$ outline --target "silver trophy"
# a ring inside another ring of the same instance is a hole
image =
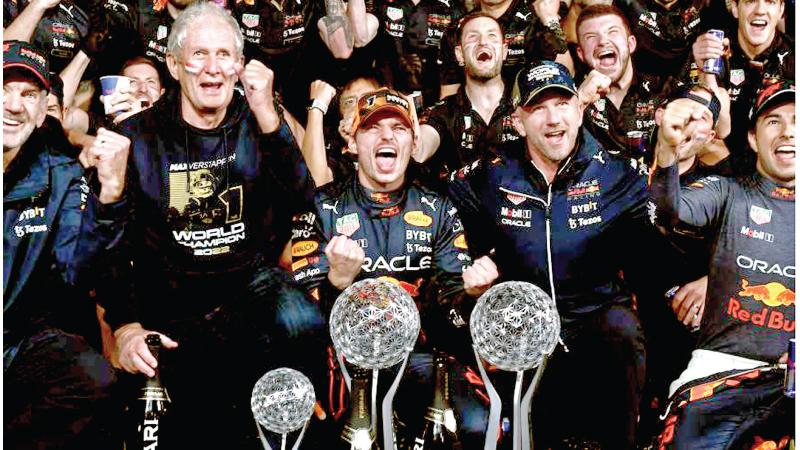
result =
[[[287,434],[302,428],[299,436],[292,449],[298,449],[313,411],[315,396],[313,385],[305,375],[298,371],[290,368],[278,368],[268,372],[257,381],[253,389],[251,397],[251,407],[262,444],[265,450],[272,450],[260,426],[270,431],[281,435],[281,450],[286,450]]]
[[[383,449],[393,449],[392,402],[407,362],[409,354],[414,346],[420,330],[420,319],[419,312],[411,296],[401,287],[386,281],[374,279],[365,279],[352,284],[337,298],[330,316],[330,332],[341,370],[348,388],[351,389],[351,379],[345,364],[345,360],[361,368],[372,370],[371,408],[372,414],[371,420],[373,429],[377,427],[377,388],[379,371],[400,364],[399,370],[383,400],[381,406]]]
[[[498,284],[486,291],[478,300],[470,318],[470,327],[476,359],[491,402],[488,427],[483,450],[492,450],[496,448],[502,403],[483,366],[482,359],[503,370],[517,372],[513,403],[513,450],[531,450],[531,428],[529,420],[531,400],[546,366],[547,357],[553,352],[559,340],[560,330],[560,319],[554,300],[540,288],[530,283],[510,281]],[[524,371],[538,367],[525,394],[521,397]]]

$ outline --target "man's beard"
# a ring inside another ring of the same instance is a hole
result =
[[[498,64],[494,67],[490,69],[480,72],[473,66],[467,63],[467,68],[466,73],[467,77],[473,80],[481,82],[485,82],[490,80],[496,77],[501,74],[502,65]]]

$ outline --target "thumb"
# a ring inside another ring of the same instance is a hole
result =
[[[238,77],[242,84],[245,84],[246,78],[245,71],[245,67],[242,63],[238,62],[236,62],[233,66],[234,71]]]
[[[162,345],[167,348],[174,348],[178,347],[178,343],[173,340],[167,336],[163,334],[160,334]]]

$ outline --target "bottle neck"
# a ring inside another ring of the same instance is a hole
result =
[[[370,371],[366,369],[356,368],[353,372],[351,383],[351,396],[350,400],[351,414],[342,432],[342,439],[347,442],[353,444],[360,444],[357,448],[362,448],[365,443],[360,441],[369,440],[371,444],[375,439],[375,432],[371,425],[371,401],[369,380],[370,378]]]

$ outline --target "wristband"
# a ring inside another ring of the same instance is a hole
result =
[[[311,111],[310,110],[315,108],[321,111],[324,115],[327,113],[328,107],[322,100],[316,98],[311,100],[307,109],[307,110]]]

